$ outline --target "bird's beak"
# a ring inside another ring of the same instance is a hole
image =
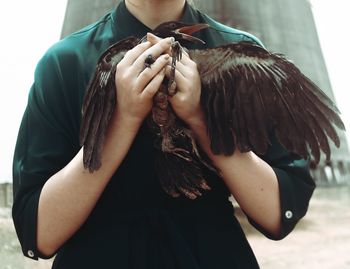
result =
[[[209,27],[209,25],[207,24],[201,23],[199,24],[198,24],[187,26],[182,27],[175,30],[176,33],[180,35],[181,35],[182,39],[193,43],[201,44],[205,44],[206,43],[202,40],[193,36],[192,35],[192,34],[201,30]]]

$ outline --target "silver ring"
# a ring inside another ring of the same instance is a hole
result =
[[[147,55],[147,56],[144,62],[144,67],[147,68],[151,68],[151,66],[156,60],[156,58],[151,54]]]

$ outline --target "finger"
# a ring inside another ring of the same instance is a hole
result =
[[[163,39],[151,33],[147,33],[147,39],[150,43],[154,45]],[[164,53],[166,53],[170,55],[171,55],[171,45],[168,50]]]
[[[151,33],[147,33],[147,41],[148,41],[153,45],[154,45],[163,39]]]
[[[158,74],[161,70],[165,68],[165,67],[168,63],[169,55],[166,54],[161,56],[152,64],[151,68],[146,68],[138,75],[136,83],[136,89],[139,89],[139,92],[143,91],[143,90],[156,74]]]
[[[169,49],[171,45],[172,41],[173,38],[165,38],[160,41],[154,45],[147,49],[135,60],[133,64],[133,68],[140,73],[144,68],[146,58],[150,55],[151,55],[156,58],[158,58],[158,57]]]
[[[161,40],[163,39],[151,33],[147,33],[147,41],[149,41],[152,45],[153,43],[153,45],[157,43]],[[191,59],[189,57],[188,51],[185,47],[182,47],[182,55],[187,57],[186,62]],[[167,51],[168,54],[171,55],[171,49],[168,50],[170,51]]]
[[[155,44],[162,40],[163,39],[151,33],[147,33],[147,41],[148,41],[152,44],[154,45]],[[190,60],[189,56],[188,51],[186,48],[182,47],[182,54],[183,56],[181,57],[187,57],[187,59],[185,59],[186,64],[187,63],[189,59]],[[171,47],[165,52],[169,54],[170,56],[171,54]]]
[[[156,74],[153,78],[144,89],[141,94],[141,97],[149,99],[153,98],[153,97],[160,87],[161,84],[164,79],[165,75],[165,69],[163,68],[160,72]]]
[[[136,46],[132,49],[127,52],[121,62],[128,66],[132,65],[135,61],[144,51],[148,49],[152,46],[151,42],[147,42],[144,42]]]

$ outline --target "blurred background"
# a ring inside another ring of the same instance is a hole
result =
[[[14,231],[10,213],[12,202],[12,180],[11,169],[13,152],[20,121],[25,108],[29,89],[33,81],[33,75],[36,64],[48,48],[61,38],[96,20],[104,14],[114,8],[118,0],[38,0],[20,1],[0,1],[1,48],[0,53],[0,76],[2,88],[0,92],[0,120],[2,127],[0,134],[0,269],[11,268],[19,269],[50,268],[51,260],[35,262],[23,257]],[[260,38],[269,50],[286,54],[300,69],[314,81],[337,103],[347,128],[350,131],[350,97],[348,84],[350,55],[346,50],[350,40],[348,26],[350,22],[349,14],[350,8],[350,0],[197,0],[194,5],[222,23],[250,32]],[[339,269],[350,268],[350,190],[350,158],[347,140],[350,141],[350,132],[341,134],[341,147],[337,149],[333,148],[332,161],[326,163],[324,158],[312,172],[318,186],[311,202],[308,214],[298,225],[295,231],[282,241],[276,242],[268,240],[251,228],[242,214],[237,213],[252,246],[263,269],[286,268],[335,268]]]

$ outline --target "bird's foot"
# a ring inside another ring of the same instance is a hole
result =
[[[167,136],[163,136],[162,145],[162,150],[164,153],[168,153],[178,157],[189,162],[193,161],[192,160],[191,155],[189,151],[182,148],[174,147],[173,142],[171,138]]]
[[[172,150],[168,153],[170,153],[189,162],[193,161],[191,157],[186,157],[189,156],[190,152],[186,150],[178,148],[177,148]]]
[[[171,46],[172,50],[172,58],[171,71],[169,79],[167,88],[168,90],[168,95],[170,96],[174,96],[176,93],[175,71],[176,69],[176,62],[181,60],[182,56],[183,49],[179,42],[178,41],[174,41]]]
[[[182,57],[182,53],[183,49],[179,42],[177,41],[175,41],[171,44],[172,56],[174,60],[175,58],[175,62],[178,61],[180,61]]]

